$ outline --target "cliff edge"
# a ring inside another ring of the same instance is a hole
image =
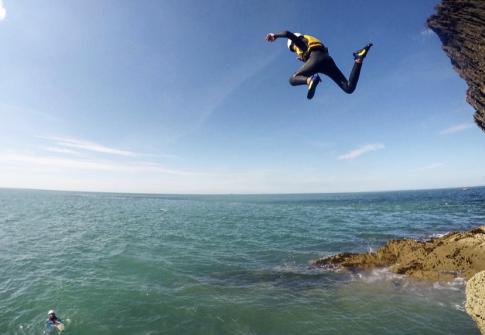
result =
[[[474,115],[475,121],[480,128],[485,131],[485,1],[481,0],[443,0],[441,4],[437,5],[437,13],[431,16],[427,21],[427,26],[438,35],[443,45],[443,49],[449,57],[454,68],[459,74],[468,84],[467,96],[466,100],[476,111]]]

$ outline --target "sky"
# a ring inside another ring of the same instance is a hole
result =
[[[68,1],[0,0],[0,187],[87,191],[153,193],[296,193],[401,190],[485,185],[485,135],[473,122],[473,110],[465,101],[466,84],[452,68],[437,36],[425,26],[426,18],[433,13],[437,1],[287,1],[225,0],[197,1],[179,0],[151,1],[78,0]],[[358,87],[351,96],[345,93],[324,75],[313,100],[306,100],[306,87],[290,87],[287,78],[302,65],[287,48],[284,38],[268,44],[264,38],[267,33],[284,30],[309,34],[321,39],[344,74],[349,74],[353,64],[352,53],[370,41],[375,43],[364,63]]]

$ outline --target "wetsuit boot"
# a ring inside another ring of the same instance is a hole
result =
[[[321,80],[318,74],[314,74],[309,78],[311,78],[310,82],[308,85],[307,99],[312,99],[315,93],[316,88]]]
[[[361,49],[357,51],[356,50],[353,54],[355,60],[363,60],[366,56],[369,50],[373,45],[372,43],[369,43]]]

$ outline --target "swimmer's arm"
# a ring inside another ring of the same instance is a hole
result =
[[[58,319],[59,320],[56,320],[55,326],[59,331],[63,331],[65,326],[64,327],[64,322],[63,324],[62,320]]]

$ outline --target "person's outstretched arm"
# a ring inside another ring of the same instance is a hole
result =
[[[300,49],[304,51],[308,48],[307,47],[305,43],[294,34],[292,32],[288,31],[282,31],[284,32],[274,33],[270,33],[266,35],[266,40],[269,42],[273,42],[278,38],[285,38],[289,39]]]

